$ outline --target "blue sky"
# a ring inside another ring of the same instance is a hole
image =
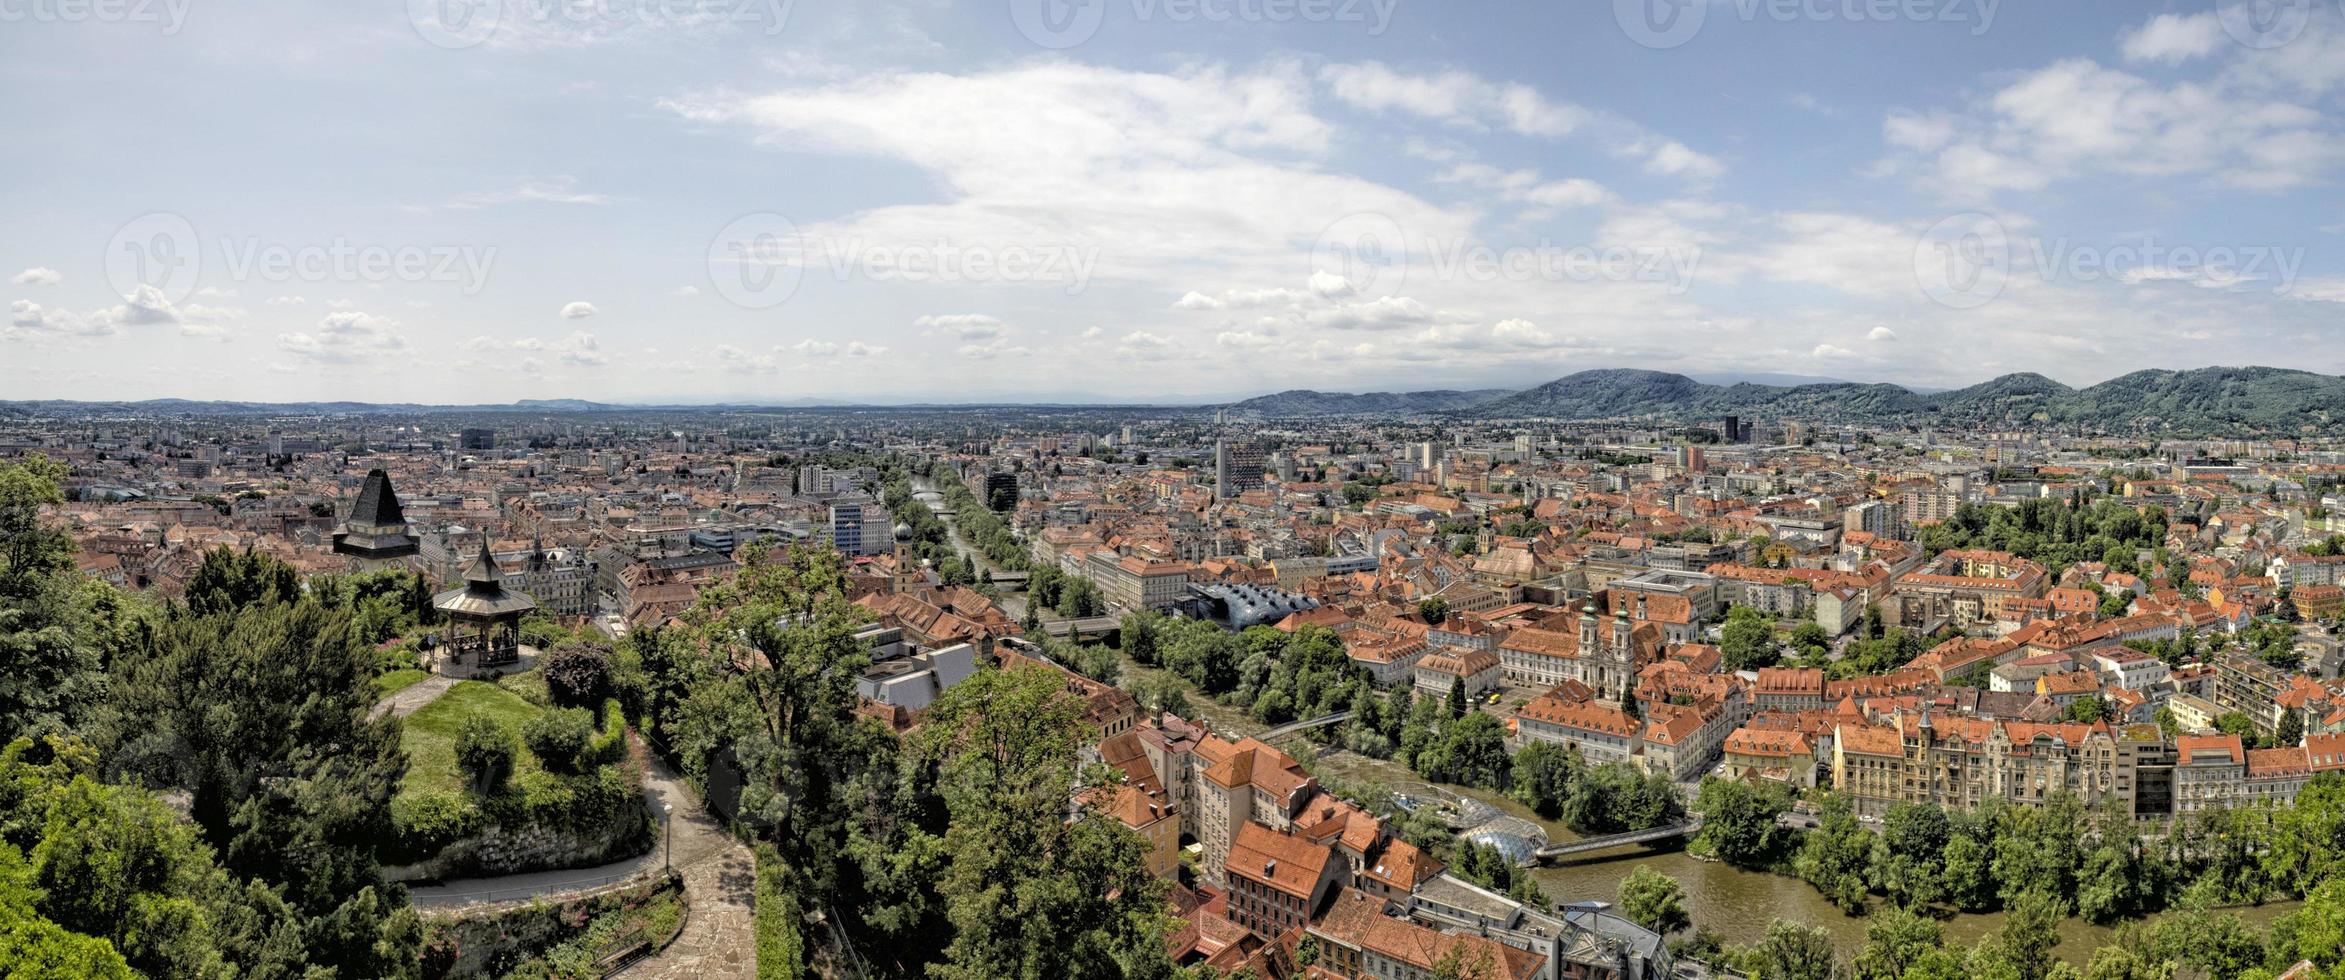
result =
[[[1690,33],[1652,31],[1644,1],[1433,3],[1422,0],[1003,0],[830,3],[813,0],[441,0],[244,4],[205,0],[0,0],[0,79],[22,96],[0,104],[12,151],[0,166],[0,354],[12,367],[7,397],[455,400],[1212,400],[1292,387],[1344,390],[1525,385],[1593,366],[1811,375],[1948,387],[2027,369],[2080,385],[2141,368],[2266,363],[2345,373],[2344,12],[2337,3],[2102,2],[1650,0]]]

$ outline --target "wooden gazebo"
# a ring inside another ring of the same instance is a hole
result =
[[[433,606],[449,619],[447,650],[459,665],[467,654],[475,655],[475,666],[490,667],[512,663],[520,659],[520,621],[538,606],[528,594],[504,588],[504,575],[494,560],[484,536],[480,554],[465,572],[465,586],[436,595]]]

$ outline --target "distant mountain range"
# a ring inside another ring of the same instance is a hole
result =
[[[1690,421],[1726,415],[1916,422],[1943,425],[1997,423],[2067,426],[2105,431],[2219,435],[2334,433],[2345,430],[2345,378],[2271,367],[2214,367],[2183,371],[2143,370],[2077,390],[2036,373],[2009,374],[1971,387],[1922,394],[1893,384],[1841,382],[1780,386],[1745,383],[1714,386],[1678,374],[1630,369],[1590,370],[1469,406],[1459,414],[1480,418],[1598,418],[1652,416]]]
[[[1466,408],[1512,393],[1512,389],[1438,390],[1407,392],[1334,393],[1303,389],[1295,389],[1249,399],[1223,406],[1231,410],[1252,412],[1268,417],[1294,417],[1362,414],[1401,414],[1446,412]]]
[[[345,401],[282,403],[169,399],[138,401],[0,400],[0,417],[211,415],[219,416],[753,412],[800,409],[879,412],[1005,410],[1140,412],[1196,412],[1218,407],[1268,417],[1437,414],[1477,419],[1562,419],[1651,418],[1691,422],[1732,414],[1762,420],[1788,417],[1948,426],[1992,425],[2049,426],[2121,433],[2227,436],[2318,434],[2345,435],[2345,378],[2271,367],[2214,367],[2183,371],[2144,370],[2078,389],[2034,373],[2011,374],[1957,390],[1919,391],[1891,384],[1826,381],[1796,384],[1708,383],[1680,374],[1631,369],[1586,370],[1530,388],[1343,393],[1296,389],[1222,405],[986,404],[861,405],[805,398],[759,404],[627,405],[575,399],[526,400],[502,405],[383,404]],[[1785,377],[1746,374],[1714,377]]]

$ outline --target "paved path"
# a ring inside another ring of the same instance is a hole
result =
[[[411,903],[424,910],[500,904],[576,894],[646,874],[656,874],[668,863],[671,838],[673,866],[682,873],[689,913],[684,931],[670,947],[623,972],[628,978],[754,978],[755,968],[753,916],[754,860],[751,850],[711,818],[684,782],[661,761],[638,748],[638,757],[645,761],[645,794],[657,814],[667,807],[673,827],[664,826],[653,850],[644,855],[596,867],[452,881],[410,888]]]
[[[383,699],[370,711],[369,720],[378,719],[387,715],[403,719],[435,700],[452,687],[459,679],[448,676],[435,674],[402,689]]]

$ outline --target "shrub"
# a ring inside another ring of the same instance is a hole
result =
[[[555,704],[566,707],[598,707],[612,692],[612,665],[610,651],[601,647],[578,643],[565,643],[546,654],[538,669],[545,679],[548,691]]]
[[[582,708],[562,708],[541,713],[525,722],[522,731],[523,741],[542,767],[551,772],[573,774],[585,771],[598,761],[589,755],[590,743],[596,738],[591,714]]]
[[[481,829],[482,815],[476,803],[464,794],[449,792],[431,792],[396,798],[392,805],[392,816],[397,836],[382,858],[389,863],[405,864],[425,860],[439,853],[455,842],[475,834]]]
[[[502,788],[513,773],[515,753],[513,734],[503,725],[491,718],[477,715],[465,720],[458,729],[455,747],[457,762],[476,792],[487,794]]]
[[[796,896],[787,888],[787,869],[770,847],[759,847],[754,892],[754,928],[756,937],[757,973],[758,980],[800,980],[805,971],[803,940],[799,929],[800,911]]]

